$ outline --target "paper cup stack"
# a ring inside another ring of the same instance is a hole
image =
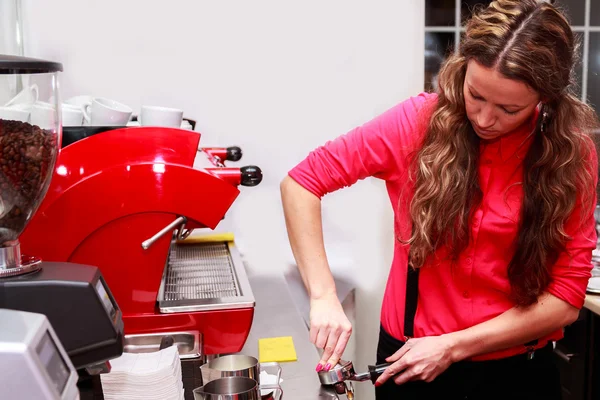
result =
[[[110,361],[112,368],[110,373],[101,375],[102,388],[105,400],[184,400],[181,365],[176,345],[172,346],[157,352],[136,354],[130,353],[125,353],[120,357]]]

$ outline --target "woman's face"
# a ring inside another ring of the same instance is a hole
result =
[[[527,121],[540,101],[540,95],[523,82],[506,78],[494,69],[489,69],[471,59],[467,66],[464,84],[464,96],[467,115],[477,135],[482,139],[487,140],[496,139],[513,131]]]

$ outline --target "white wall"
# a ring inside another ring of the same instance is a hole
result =
[[[20,32],[20,26],[18,23],[18,0],[1,0],[0,5],[0,54],[20,55],[23,50],[22,47],[22,39]]]
[[[269,274],[291,261],[280,204],[278,185],[287,172],[313,148],[371,118],[405,98],[423,89],[424,2],[413,0],[314,0],[292,1],[273,0],[243,1],[56,0],[50,1],[24,0],[26,55],[63,61],[62,99],[81,94],[109,97],[130,104],[137,113],[141,104],[155,104],[184,108],[186,117],[196,119],[205,145],[240,145],[245,153],[241,163],[260,165],[265,175],[263,183],[255,188],[245,188],[220,228],[235,231],[238,244],[253,268]],[[391,209],[382,183],[368,180],[324,199],[325,236],[332,264],[336,273],[346,274],[357,282],[358,325],[355,329],[358,349],[357,366],[374,362],[381,297],[391,258],[393,238]],[[358,385],[360,391],[373,391],[365,385]],[[360,398],[369,399],[368,395],[359,393]]]

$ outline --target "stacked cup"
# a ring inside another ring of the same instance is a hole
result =
[[[138,118],[138,123],[131,122],[132,110],[130,107],[115,100],[101,97],[83,96],[78,96],[68,99],[63,106],[62,116],[63,120],[63,126],[134,126],[138,125],[142,126],[165,127],[185,129],[192,129],[191,125],[186,121],[183,120],[183,111],[179,109],[157,106],[145,105],[141,107],[141,112]],[[3,113],[0,108],[0,115]]]
[[[37,85],[33,84],[33,85],[26,87],[4,105],[0,107],[0,119],[24,122],[30,122],[30,115],[34,104],[38,101],[39,95]]]

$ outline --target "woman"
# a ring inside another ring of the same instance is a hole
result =
[[[377,398],[426,399],[560,399],[558,372],[552,362],[552,341],[562,338],[562,328],[578,319],[591,269],[591,254],[596,244],[593,211],[596,201],[597,165],[596,152],[588,133],[597,127],[596,114],[573,94],[573,69],[576,53],[574,36],[565,17],[550,3],[533,0],[498,0],[472,17],[458,54],[447,59],[440,73],[438,94],[421,94],[407,100],[378,117],[314,151],[288,174],[280,186],[291,246],[311,299],[311,341],[325,350],[316,371],[332,368],[342,355],[352,328],[338,301],[325,254],[320,215],[320,197],[370,176],[385,180],[395,215],[396,248],[383,300],[377,362],[393,362],[376,383]]]

